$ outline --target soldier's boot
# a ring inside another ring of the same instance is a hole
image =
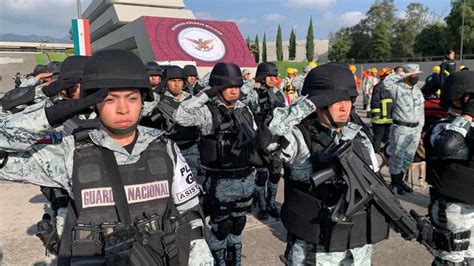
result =
[[[403,182],[403,178],[404,174],[403,172],[399,173],[401,174],[391,175],[391,189],[396,188],[397,192],[397,194],[402,195],[403,195],[407,192],[411,193],[413,191],[408,185]]]
[[[259,211],[257,214],[257,218],[260,220],[267,220],[268,218],[267,206],[266,202],[265,193],[265,187],[261,187],[257,186],[256,189],[257,194],[258,198]]]
[[[228,264],[226,265],[231,266],[240,266],[241,264],[241,254],[242,244],[240,243],[230,246],[227,250],[228,252],[227,256],[228,260],[227,259]]]
[[[400,184],[403,189],[404,190],[409,193],[412,193],[413,191],[413,190],[409,185],[405,183],[403,179],[405,174],[406,173],[401,172],[400,175],[399,180]]]
[[[269,181],[268,183],[267,206],[267,210],[270,216],[275,217],[273,218],[279,219],[280,217],[280,211],[278,207],[276,205],[276,197],[278,188],[278,184],[273,184],[273,183]]]
[[[214,265],[217,266],[226,266],[226,250],[224,249],[221,249],[217,250],[212,250],[211,252],[213,256],[214,260]]]

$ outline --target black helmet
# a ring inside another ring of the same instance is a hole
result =
[[[269,62],[263,62],[258,65],[255,78],[255,81],[259,82],[263,82],[267,76],[278,76],[278,70],[277,66],[273,63]]]
[[[196,76],[197,78],[198,74],[196,67],[193,65],[185,65],[183,69],[186,77],[192,76]]]
[[[302,90],[302,95],[307,95],[315,104],[317,108],[324,107],[339,101],[350,99],[352,99],[358,96],[356,88],[355,80],[351,71],[345,65],[337,63],[327,63],[311,70],[305,79]]]
[[[65,88],[70,85],[76,84],[80,82],[82,78],[83,72],[86,64],[89,58],[88,56],[71,56],[66,58],[62,64],[58,79],[59,85]]]
[[[36,76],[43,73],[47,73],[47,66],[45,65],[36,65],[32,73],[31,73],[27,76]]]
[[[151,101],[155,100],[151,91],[151,86],[143,64],[139,57],[132,52],[123,50],[113,49],[100,51],[91,56],[85,66],[81,86],[81,98],[86,96],[94,92],[99,89],[122,88],[136,88],[144,90],[145,94],[144,101]]]
[[[231,63],[221,63],[216,64],[213,68],[210,74],[209,81],[209,86],[214,87],[219,87],[222,89],[235,86],[241,87],[243,84],[243,80],[241,71],[238,65]]]
[[[474,94],[474,71],[460,71],[452,74],[448,76],[444,83],[440,98],[442,99],[440,103],[442,107],[449,108],[451,105],[453,100],[461,99],[464,95],[469,94]]]
[[[185,75],[183,70],[181,67],[173,65],[169,66],[165,69],[165,73],[166,81],[172,79],[180,79],[185,80]]]
[[[155,61],[151,61],[147,63],[146,62],[145,67],[146,71],[149,76],[158,76],[162,77],[163,75],[163,71],[158,63],[154,62]]]

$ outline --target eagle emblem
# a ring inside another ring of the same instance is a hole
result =
[[[211,45],[214,40],[212,39],[204,40],[200,38],[196,40],[197,39],[193,39],[186,37],[187,40],[194,44],[194,48],[199,51],[211,51],[214,47],[214,45]]]

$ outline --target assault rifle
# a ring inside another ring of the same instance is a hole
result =
[[[372,203],[378,206],[397,232],[401,233],[402,237],[407,240],[416,239],[428,249],[434,255],[435,245],[433,241],[433,228],[429,221],[426,217],[421,217],[412,209],[409,214],[401,205],[399,201],[386,184],[381,175],[374,172],[358,153],[354,150],[352,141],[344,141],[337,145],[330,145],[325,151],[331,162],[336,165],[336,169],[343,169],[340,173],[336,174],[336,172],[332,167],[318,172],[313,175],[312,180],[313,186],[315,187],[328,181],[338,182],[343,181],[348,187],[347,191],[341,198],[336,206],[332,211],[331,217],[334,222],[345,222],[350,221],[351,217],[357,212],[363,209],[368,203]]]

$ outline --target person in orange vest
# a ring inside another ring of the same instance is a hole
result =
[[[361,81],[357,75],[356,76],[356,71],[357,69],[355,65],[351,65],[350,64],[349,69],[353,74],[356,84],[356,88],[359,89],[361,88]]]

